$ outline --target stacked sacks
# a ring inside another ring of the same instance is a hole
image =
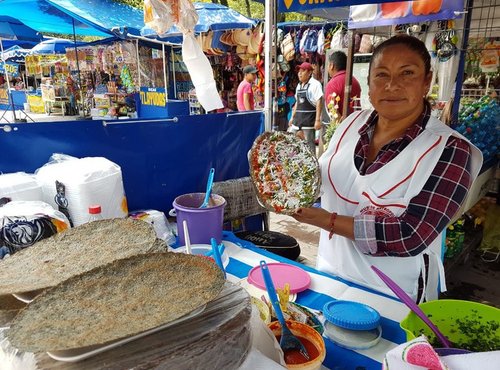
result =
[[[120,167],[116,164],[103,157],[88,157],[80,159],[59,154],[52,156],[49,162],[36,171],[37,181],[42,186],[43,200],[64,214],[69,219],[71,226],[78,226],[88,221],[88,209],[90,205],[99,204],[102,210],[103,219],[116,218],[123,218],[127,216],[128,212]]]

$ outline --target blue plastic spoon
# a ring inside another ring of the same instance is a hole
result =
[[[200,207],[201,208],[206,208],[208,205],[212,189],[213,182],[215,170],[214,168],[211,168],[209,174],[207,184],[205,197],[203,202]]]
[[[214,257],[214,259],[219,268],[221,269],[224,275],[224,278],[226,278],[226,273],[223,265],[220,251],[219,247],[215,238],[211,238],[211,242],[212,250]]]
[[[260,261],[261,270],[265,284],[270,300],[282,329],[282,333],[280,342],[280,346],[284,352],[294,350],[298,350],[306,360],[310,359],[309,355],[303,344],[291,331],[287,326],[286,322],[281,309],[269,269],[265,261]]]

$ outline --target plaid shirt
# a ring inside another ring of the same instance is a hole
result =
[[[379,256],[398,256],[402,257],[418,255],[443,231],[464,200],[471,184],[470,167],[470,147],[465,141],[454,136],[450,136],[438,162],[431,175],[418,195],[411,199],[405,212],[398,217],[390,217],[367,215],[359,215],[354,218],[354,230],[356,246],[364,253]],[[403,136],[388,143],[381,149],[372,163],[367,164],[366,159],[369,149],[369,145],[377,120],[377,112],[373,112],[367,121],[359,130],[360,137],[355,152],[355,164],[361,175],[373,173],[393,159],[413,140],[423,131],[430,117],[431,108],[427,103],[424,111],[414,124],[408,128]]]

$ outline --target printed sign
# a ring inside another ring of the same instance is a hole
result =
[[[4,74],[8,74],[10,76],[16,77],[20,74],[18,72],[19,70],[19,66],[17,63],[7,62],[0,62],[0,73]]]
[[[342,7],[354,5],[366,4],[369,1],[365,0],[278,0],[278,10],[281,12],[296,12],[313,10],[332,7]],[[385,0],[385,2],[393,2],[398,0]]]
[[[464,0],[417,0],[413,1],[387,2],[379,4],[375,4],[351,6],[348,24],[350,29],[403,24],[459,18],[464,10]]]
[[[142,87],[140,90],[140,96],[141,104],[145,106],[166,107],[166,94],[164,88],[154,88]]]
[[[0,88],[0,105],[9,105],[8,90],[4,88]]]

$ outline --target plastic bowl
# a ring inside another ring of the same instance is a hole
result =
[[[294,321],[287,321],[287,326],[295,336],[304,338],[311,342],[318,351],[319,355],[302,364],[287,364],[287,369],[304,370],[316,370],[320,369],[326,355],[326,350],[323,338],[315,329],[305,324]],[[268,326],[275,336],[281,336],[281,324],[277,321],[273,321]]]
[[[479,351],[477,344],[485,347],[487,343],[496,347],[500,344],[500,309],[486,305],[474,302],[458,300],[437,300],[420,304],[419,306],[423,311],[449,340],[459,348],[471,348],[476,347],[474,351]],[[432,332],[425,323],[411,311],[400,324],[401,327],[406,333],[408,341],[423,334],[426,335],[431,343],[436,344],[437,340]],[[483,351],[489,351],[500,348],[484,348]],[[436,347],[442,347],[438,343]]]
[[[207,255],[205,254],[212,251],[212,246],[208,244],[195,244],[191,245],[191,253],[194,255]],[[222,263],[225,268],[229,263],[229,257],[226,251],[224,249],[224,252],[221,257]],[[174,249],[171,249],[172,252],[177,253],[186,253],[186,249],[185,245]],[[209,257],[213,259],[213,256],[209,256]]]

